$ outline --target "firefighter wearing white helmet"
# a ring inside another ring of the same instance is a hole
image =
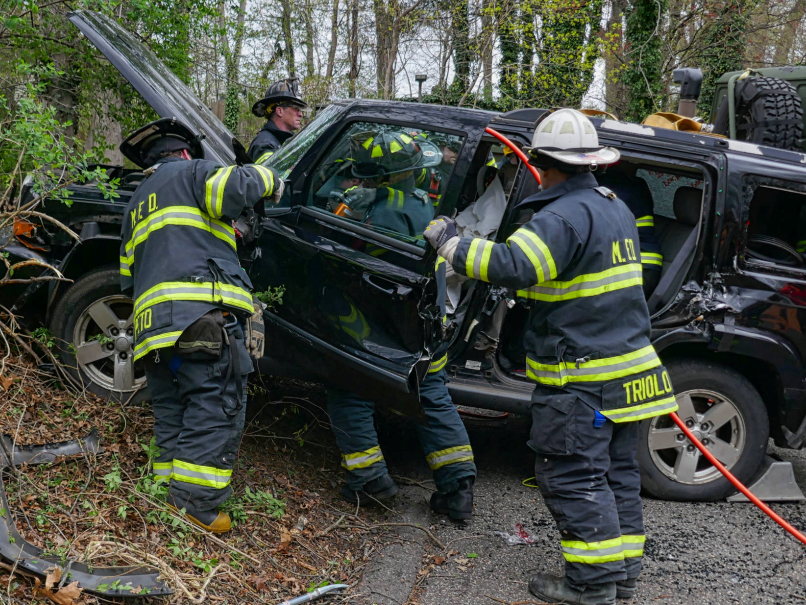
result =
[[[453,219],[443,216],[433,220],[423,235],[458,273],[516,290],[518,295],[532,301],[525,337],[528,377],[536,383],[532,399],[533,424],[528,444],[536,453],[535,475],[546,503],[559,528],[566,573],[561,578],[542,573],[531,579],[528,589],[544,603],[613,604],[617,598],[631,598],[636,591],[645,541],[637,461],[638,421],[676,411],[677,407],[669,376],[650,343],[650,320],[642,289],[642,271],[636,224],[631,211],[608,189],[599,186],[591,171],[619,160],[618,150],[600,146],[593,124],[577,110],[563,109],[546,114],[537,124],[528,156],[542,177],[543,191],[520,202],[520,206],[537,210],[531,219],[502,242],[458,237]]]

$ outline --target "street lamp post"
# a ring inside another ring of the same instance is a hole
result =
[[[418,102],[422,103],[422,88],[423,84],[429,77],[425,74],[415,74],[415,80],[418,84]]]

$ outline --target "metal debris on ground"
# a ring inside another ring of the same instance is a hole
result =
[[[317,599],[320,597],[337,590],[348,589],[350,585],[344,584],[334,584],[322,587],[321,587],[307,594],[280,603],[279,605],[300,605]]]
[[[74,560],[45,556],[40,548],[26,541],[17,530],[7,499],[2,478],[2,470],[24,464],[35,464],[50,463],[58,456],[98,454],[101,450],[99,435],[94,429],[83,439],[41,445],[17,446],[10,437],[0,434],[0,527],[0,557],[12,564],[14,568],[37,576],[37,586],[35,592],[53,600],[67,589],[77,597],[82,592],[103,596],[133,597],[168,595],[174,593],[165,583],[159,580],[159,571],[148,566],[130,567],[89,567]],[[71,582],[65,589],[60,584],[56,593],[51,593],[55,577],[57,582],[63,576]],[[46,579],[45,587],[40,589],[39,578]]]
[[[530,545],[535,542],[535,538],[526,530],[523,527],[519,522],[514,525],[514,533],[512,534],[501,531],[495,531],[494,534],[503,538],[508,545],[520,545],[518,544]]]

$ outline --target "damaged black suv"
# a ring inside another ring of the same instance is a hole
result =
[[[528,218],[517,204],[536,190],[536,182],[523,165],[505,154],[501,137],[526,146],[542,110],[520,110],[504,114],[461,108],[365,100],[333,102],[266,163],[282,173],[288,187],[281,207],[262,208],[254,242],[240,246],[241,260],[257,291],[284,286],[283,303],[267,315],[267,353],[259,368],[266,373],[298,377],[356,391],[411,416],[419,414],[418,387],[442,338],[451,339],[447,365],[452,396],[457,404],[526,414],[532,385],[526,377],[522,333],[531,303],[502,288],[468,279],[449,281],[450,314],[446,323],[439,315],[433,276],[436,255],[419,236],[370,226],[342,215],[332,193],[352,186],[342,162],[356,133],[394,130],[451,142],[456,157],[443,157],[438,214],[458,213],[463,232],[502,241]],[[806,155],[717,137],[594,119],[601,143],[620,149],[622,160],[608,170],[609,178],[632,179],[652,204],[656,233],[664,259],[660,283],[649,296],[653,344],[672,376],[683,420],[740,480],[752,480],[764,460],[769,436],[780,446],[800,449],[806,440],[806,393],[804,389],[806,298],[806,261],[797,246],[806,240]],[[38,282],[15,291],[4,289],[5,305],[31,322],[41,321],[63,342],[63,361],[97,393],[118,398],[145,397],[143,372],[132,362],[131,301],[120,294],[118,279],[119,232],[124,206],[144,174],[136,170],[107,166],[109,175],[122,180],[117,201],[106,201],[93,186],[73,187],[73,207],[45,202],[44,209],[82,235],[78,244],[38,223],[39,244],[7,231],[3,237],[15,239],[5,250],[19,257],[38,258],[56,267],[74,283]],[[147,49],[112,21],[91,12],[76,12],[70,18],[163,118],[174,115],[205,135],[206,158],[234,164],[239,144],[203,103]],[[708,500],[723,498],[734,490],[667,418],[644,420],[639,454],[645,490],[665,499]],[[491,154],[499,166],[488,167]]]

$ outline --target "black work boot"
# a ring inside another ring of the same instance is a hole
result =
[[[529,583],[529,591],[545,603],[560,604],[601,605],[611,605],[615,603],[616,597],[616,583],[612,582],[601,584],[593,584],[581,586],[571,585],[565,577],[557,577],[545,573],[541,573],[531,579]]]
[[[165,502],[169,508],[178,513],[183,509],[185,510],[185,517],[192,523],[204,529],[213,533],[227,533],[231,528],[231,520],[228,514],[215,509],[203,511],[198,510],[192,502],[187,502],[169,493]]]
[[[458,479],[458,490],[449,493],[437,492],[433,493],[430,500],[430,505],[433,511],[439,514],[447,515],[454,520],[463,520],[472,518],[473,504],[473,494],[474,476],[469,476]]]
[[[628,578],[616,582],[617,598],[622,599],[631,599],[635,594],[637,590],[637,578]]]
[[[387,500],[396,495],[398,491],[398,487],[394,481],[388,473],[384,474],[364,484],[361,490],[357,491],[353,490],[347,485],[343,485],[340,490],[340,494],[342,498],[351,503],[356,504],[360,502],[362,504],[369,504],[375,500],[382,501]]]

